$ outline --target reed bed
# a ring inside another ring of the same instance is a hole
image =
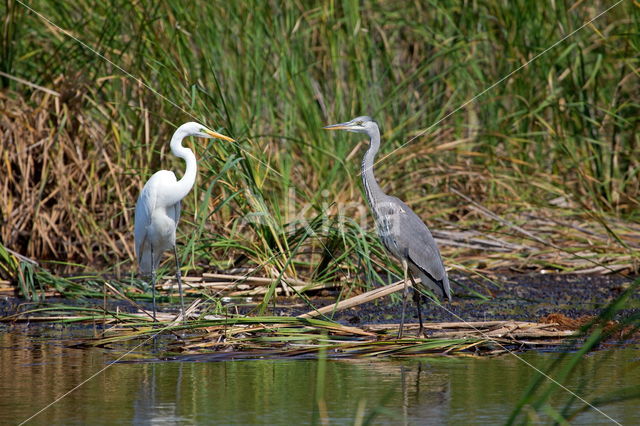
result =
[[[314,309],[307,314],[296,316],[248,316],[210,313],[198,298],[186,309],[186,320],[167,312],[160,312],[155,323],[149,312],[141,308],[135,313],[97,307],[58,305],[43,305],[18,309],[16,313],[0,318],[4,323],[31,322],[56,322],[70,324],[93,324],[94,337],[70,340],[69,345],[117,349],[131,343],[142,344],[159,336],[170,337],[163,352],[187,355],[210,356],[216,359],[315,356],[321,352],[337,357],[390,357],[440,355],[495,355],[535,348],[561,347],[565,350],[588,347],[590,351],[609,341],[631,343],[637,341],[640,325],[638,312],[618,318],[616,313],[634,306],[634,299],[640,280],[636,280],[596,316],[586,316],[576,319],[553,313],[536,322],[514,321],[483,321],[427,322],[425,326],[426,337],[411,337],[397,338],[398,324],[366,324],[359,327],[349,326],[324,318],[313,318]],[[405,324],[407,335],[417,332],[418,324]],[[363,302],[360,296],[354,296],[352,306]]]
[[[63,306],[53,306],[28,310],[1,320],[5,322],[37,321],[68,323],[104,323],[105,331],[96,337],[75,339],[66,343],[78,347],[86,346],[118,349],[128,342],[143,342],[160,335],[173,337],[164,350],[166,354],[198,355],[203,359],[210,356],[220,359],[317,356],[320,351],[326,351],[332,357],[395,357],[437,355],[496,355],[513,351],[561,345],[567,338],[575,337],[576,329],[554,323],[536,323],[516,321],[499,321],[440,323],[430,323],[425,326],[429,337],[411,337],[397,338],[398,324],[382,324],[359,327],[346,326],[330,321],[310,318],[273,316],[241,317],[217,317],[209,315],[183,323],[169,314],[160,314],[158,323],[153,323],[147,315],[110,312],[98,309]],[[416,332],[419,324],[406,324],[405,329],[410,334]]]
[[[171,0],[153,4],[116,0],[105,4],[84,0],[70,3],[36,1],[29,5],[136,77],[136,81],[15,2],[4,2],[0,100],[2,157],[0,278],[13,284],[25,296],[52,290],[75,296],[82,285],[94,294],[91,278],[83,284],[76,277],[108,274],[131,283],[135,270],[131,232],[134,202],[144,180],[161,167],[177,170],[184,166],[169,154],[167,140],[176,125],[195,118],[235,137],[237,144],[191,142],[201,162],[197,186],[183,203],[184,213],[178,235],[185,276],[201,277],[206,273],[233,273],[234,268],[250,268],[255,276],[273,281],[263,292],[266,304],[286,278],[319,286],[337,283],[366,290],[400,272],[378,243],[359,185],[358,162],[364,144],[347,137],[330,138],[320,132],[322,125],[367,112],[380,122],[384,142],[376,172],[387,191],[407,201],[433,229],[449,268],[466,273],[490,274],[504,270],[585,273],[639,272],[638,208],[640,203],[637,80],[639,11],[633,2],[624,2],[461,110],[455,109],[608,7],[608,2],[597,1],[570,7],[554,2],[544,9],[530,2],[478,1],[466,8],[453,1],[440,2],[437,8],[410,1],[399,6],[388,2],[236,3],[211,2],[201,5]],[[130,288],[148,290],[142,283]]]
[[[398,324],[370,324],[359,327],[347,326],[328,320],[304,317],[270,316],[224,316],[205,314],[196,315],[197,301],[187,309],[189,320],[185,322],[170,313],[158,313],[158,322],[154,322],[147,312],[127,313],[96,308],[56,305],[27,309],[0,320],[6,323],[33,322],[56,322],[66,324],[100,324],[103,331],[95,331],[95,337],[70,339],[65,344],[77,347],[101,347],[118,351],[135,344],[143,344],[161,336],[164,357],[197,355],[198,360],[214,360],[276,357],[316,357],[321,351],[331,357],[386,357],[475,355],[480,356],[497,355],[533,349],[547,349],[581,344],[587,332],[600,326],[601,340],[630,341],[638,331],[637,319],[631,321],[627,318],[619,322],[606,315],[606,320],[594,317],[584,317],[577,320],[556,314],[550,315],[538,323],[521,321],[432,322],[425,324],[426,337],[414,337],[419,324],[405,324],[406,337],[397,339]]]

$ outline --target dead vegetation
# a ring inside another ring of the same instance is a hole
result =
[[[210,315],[184,324],[169,314],[159,314],[160,323],[153,325],[148,315],[104,312],[95,309],[50,307],[31,310],[0,319],[4,322],[50,321],[82,323],[101,321],[107,328],[97,337],[68,340],[67,345],[78,347],[101,347],[116,349],[129,342],[143,343],[160,334],[173,337],[166,347],[166,353],[191,354],[222,359],[317,356],[322,352],[331,357],[396,357],[438,355],[499,355],[507,352],[560,345],[577,336],[576,329],[568,329],[553,323],[536,323],[516,321],[447,322],[425,324],[426,337],[409,336],[417,331],[418,324],[404,324],[408,336],[396,339],[398,324],[382,324],[354,327],[323,320],[297,317],[220,317]]]
[[[324,308],[308,307],[306,313],[292,317],[292,305],[273,306],[273,315],[252,314],[248,316],[238,312],[237,305],[214,308],[202,299],[195,299],[186,310],[186,322],[177,314],[159,311],[156,323],[144,307],[107,282],[104,290],[127,304],[126,311],[107,303],[107,292],[102,305],[80,304],[20,303],[10,314],[0,318],[3,323],[39,323],[80,324],[80,330],[91,324],[93,337],[86,338],[72,338],[64,344],[76,347],[101,347],[118,351],[141,347],[159,338],[164,356],[195,356],[199,359],[217,360],[274,357],[349,357],[391,357],[461,355],[493,355],[538,348],[552,348],[572,351],[582,344],[586,335],[596,336],[602,343],[615,344],[636,341],[638,334],[637,314],[630,312],[617,315],[623,309],[633,308],[637,302],[637,281],[609,301],[599,301],[608,305],[598,314],[571,318],[561,313],[562,305],[555,305],[557,311],[540,318],[534,316],[532,321],[500,320],[466,320],[456,315],[460,321],[425,322],[425,336],[417,336],[418,324],[405,324],[405,338],[397,339],[398,323],[369,323],[358,326],[341,324],[329,318],[341,310],[358,306],[402,289],[403,285],[399,283],[356,295]],[[239,289],[229,287],[234,276],[208,274],[206,283],[218,283],[226,288],[217,290],[230,294]],[[262,279],[245,277],[243,281],[236,279],[235,286],[245,285],[260,290],[268,283]],[[300,283],[290,279],[285,285],[292,289]],[[207,291],[207,286],[199,286],[198,291]],[[305,304],[298,304],[297,309],[304,308]],[[247,300],[238,304],[252,304]]]
[[[116,163],[118,146],[110,140],[107,129],[74,106],[80,101],[66,103],[59,97],[48,93],[34,92],[28,100],[18,94],[5,91],[0,93],[0,135],[3,169],[0,179],[2,225],[0,235],[5,246],[31,259],[94,265],[107,257],[114,259],[130,258],[132,254],[127,231],[132,225],[130,206],[131,195],[138,184],[139,176],[128,173],[123,164]]]
[[[498,355],[532,349],[566,346],[570,348],[584,337],[583,326],[596,318],[573,320],[559,314],[552,314],[540,322],[508,321],[431,322],[425,324],[425,336],[415,336],[419,324],[405,324],[406,336],[400,339],[396,337],[399,324],[372,324],[356,327],[313,318],[265,316],[250,317],[206,315],[198,317],[195,312],[201,302],[195,301],[188,310],[193,319],[185,323],[168,313],[159,313],[157,324],[145,313],[110,312],[92,308],[54,306],[27,310],[1,319],[4,323],[43,322],[84,323],[102,324],[105,330],[91,338],[76,338],[66,341],[66,345],[77,347],[101,347],[120,351],[132,344],[141,345],[162,334],[163,354],[170,357],[195,355],[201,360],[249,359],[253,358],[312,357],[323,356],[343,358],[368,357],[382,357]],[[627,339],[638,330],[631,327],[621,328],[617,322],[609,320],[607,333],[610,339]]]

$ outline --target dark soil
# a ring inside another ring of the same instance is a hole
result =
[[[429,322],[506,320],[537,321],[550,314],[560,314],[572,318],[599,314],[603,308],[630,286],[633,280],[621,276],[548,275],[539,274],[500,276],[492,283],[488,281],[483,282],[467,277],[451,277],[454,294],[453,302],[446,302],[439,306],[426,297],[422,299],[422,311],[424,320]],[[399,323],[402,305],[400,293],[392,295],[335,314],[333,318],[344,324],[356,326],[377,323]],[[275,307],[265,314],[292,316],[308,312],[310,308],[296,299],[277,298]],[[24,300],[6,297],[0,299],[0,317],[37,307],[35,303],[26,304]],[[231,311],[250,315],[259,300],[240,299],[227,305]],[[103,299],[70,300],[58,298],[48,298],[47,303],[103,307]],[[317,308],[335,303],[339,293],[325,290],[320,294],[312,296],[311,301]],[[618,312],[618,318],[640,312],[640,292],[636,292],[625,309]],[[125,301],[109,300],[107,309],[129,312],[136,312],[135,308]],[[406,322],[417,322],[417,310],[410,296],[407,311]],[[178,303],[159,305],[160,310],[177,311]],[[150,303],[139,302],[142,306],[150,308]]]
[[[440,307],[426,297],[422,299],[422,313],[424,321],[441,322],[504,320],[537,321],[551,313],[559,313],[571,318],[599,314],[603,308],[632,284],[632,279],[619,276],[602,276],[530,274],[524,275],[501,276],[494,283],[482,282],[466,277],[452,277],[452,286],[455,293],[452,302],[445,302]],[[396,323],[400,321],[402,305],[399,292],[395,298],[398,302],[392,303],[389,296],[336,314],[333,318],[342,323],[355,325],[377,323]],[[618,313],[619,318],[640,311],[640,292],[636,292],[629,304],[630,308],[622,310]],[[417,322],[417,310],[411,296],[408,302],[406,322]],[[276,309],[274,313],[281,315],[299,314],[308,311],[307,307],[290,309]],[[318,297],[312,300],[318,308],[335,302],[335,297]]]

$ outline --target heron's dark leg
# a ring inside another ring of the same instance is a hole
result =
[[[151,256],[152,268],[151,279],[152,295],[152,299],[153,319],[155,323],[157,321],[156,314],[156,297],[155,293],[156,279],[156,272],[154,262],[153,249],[151,249]]]
[[[181,308],[182,322],[186,321],[185,312],[183,293],[182,289],[181,274],[180,266],[178,257],[177,252],[176,246],[174,244],[174,252],[176,263],[176,276],[178,284],[179,291],[180,297]]]
[[[408,265],[406,260],[402,260],[403,266],[404,279],[403,302],[401,320],[398,334],[398,338],[401,338],[403,334],[404,319],[405,315],[406,307],[408,296]]]
[[[417,308],[419,321],[419,327],[418,336],[423,336],[424,330],[423,321],[421,311],[421,300],[422,296],[418,289],[415,281],[413,275],[409,273],[413,288],[413,298]]]

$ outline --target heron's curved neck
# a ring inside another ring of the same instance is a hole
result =
[[[182,146],[183,139],[188,136],[187,132],[178,130],[174,134],[171,140],[170,145],[171,150],[174,155],[185,160],[186,164],[186,169],[183,176],[176,184],[175,189],[167,198],[167,204],[171,205],[175,204],[184,198],[191,190],[195,182],[197,171],[197,164],[195,155],[191,149]]]
[[[374,175],[373,167],[375,158],[380,146],[380,134],[377,128],[369,134],[370,138],[370,146],[363,158],[361,171],[362,179],[368,201],[373,210],[375,211],[374,207],[378,202],[384,193],[380,187]]]

